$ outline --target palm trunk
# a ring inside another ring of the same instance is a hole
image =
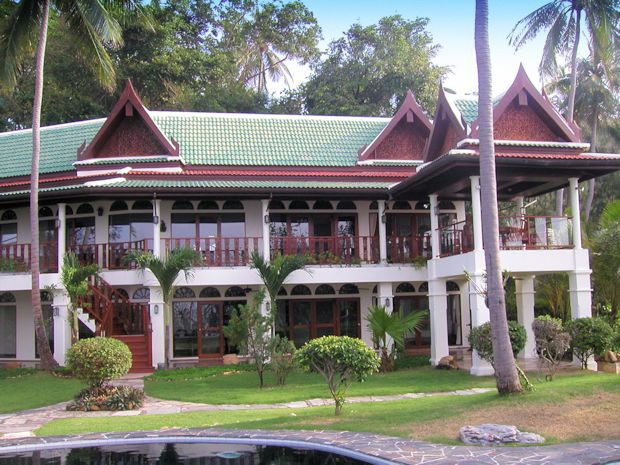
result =
[[[488,30],[488,0],[476,0],[475,45],[478,70],[479,92],[478,108],[479,126],[480,175],[483,236],[487,274],[487,288],[492,332],[493,354],[497,389],[500,394],[513,393],[522,391],[511,347],[508,330],[503,283],[499,252],[499,228],[493,132],[491,69]]]
[[[588,181],[588,188],[586,200],[585,205],[585,209],[584,216],[586,227],[588,223],[592,209],[595,191],[595,178]],[[590,150],[592,153],[596,153],[597,136],[598,124],[598,112],[596,109],[593,113],[591,144]]]
[[[33,145],[31,178],[30,207],[31,246],[30,261],[32,282],[31,301],[34,320],[36,342],[39,351],[41,368],[47,370],[55,368],[59,365],[54,359],[49,345],[42,313],[40,293],[40,269],[39,256],[40,252],[39,237],[38,199],[41,113],[43,88],[44,64],[49,16],[49,0],[42,0],[42,15],[39,39],[36,52],[35,87],[34,92],[32,125]]]

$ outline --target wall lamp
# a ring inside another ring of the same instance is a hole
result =
[[[61,223],[60,219],[56,218],[55,221],[55,228],[58,229],[61,227]]]
[[[158,315],[159,313],[159,305],[157,304],[156,303],[153,307],[153,311],[154,315]]]
[[[386,308],[390,308],[391,304],[391,302],[389,297],[386,297],[385,300],[385,306]]]
[[[99,217],[103,216],[104,212],[104,208],[103,207],[99,207],[97,210],[97,213]]]
[[[264,218],[264,222],[265,224],[269,224],[270,222],[270,218],[269,214],[265,214]]]
[[[384,211],[381,215],[381,221],[384,225],[386,222],[386,214]]]

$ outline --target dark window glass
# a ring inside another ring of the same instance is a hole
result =
[[[235,286],[228,288],[225,292],[225,297],[244,297],[246,296],[245,292],[242,287],[236,286]]]
[[[271,210],[284,210],[285,208],[284,204],[282,201],[276,200],[272,200],[269,202],[268,209]]]
[[[339,291],[339,294],[359,294],[359,290],[357,286],[353,284],[346,284],[342,285]]]
[[[336,209],[341,210],[356,210],[356,207],[353,201],[340,201],[337,205]]]
[[[54,214],[51,208],[47,207],[41,207],[39,211],[39,217],[53,217],[54,215]]]
[[[17,220],[17,216],[15,212],[12,210],[5,210],[0,218],[1,221],[6,221]]]
[[[195,294],[193,290],[191,288],[185,287],[180,287],[175,290],[174,294],[174,298],[195,298]]]
[[[332,286],[325,284],[321,284],[323,285],[320,285],[316,288],[315,295],[331,295],[335,294],[335,290]]]
[[[396,289],[396,293],[415,292],[415,288],[412,284],[405,282],[400,284],[399,284]]]
[[[459,291],[460,289],[458,285],[458,284],[453,281],[447,281],[446,284],[446,291],[450,292],[451,291]]]
[[[243,206],[241,202],[239,201],[226,201],[223,205],[222,209],[229,210],[243,210]]]
[[[132,210],[148,210],[152,211],[153,209],[153,205],[151,201],[146,201],[143,200],[139,201],[135,201],[132,207]]]
[[[308,203],[304,201],[294,200],[296,201],[292,201],[289,205],[289,209],[293,210],[296,209],[309,209]]]
[[[182,200],[180,201],[175,201],[173,205],[172,206],[172,210],[193,210],[193,206],[191,202]]]
[[[125,201],[118,200],[114,202],[110,208],[110,211],[123,211],[128,210],[128,207]]]
[[[411,208],[409,202],[405,201],[398,201],[394,202],[392,209],[395,210],[410,210]]]
[[[109,216],[109,242],[112,243],[139,241],[148,239],[152,239],[153,231],[152,215],[145,213],[136,214],[118,214]]]
[[[291,291],[291,295],[311,295],[311,291],[310,290],[307,286],[301,285],[296,285]]]
[[[172,307],[173,333],[173,355],[176,357],[194,357],[198,355],[198,349],[197,345],[198,341],[197,320],[197,302],[173,302]]]
[[[143,287],[138,289],[133,293],[133,300],[149,300],[150,298],[150,291],[147,287]]]
[[[0,224],[0,244],[17,244],[17,223],[7,223],[5,224]]]
[[[219,291],[216,288],[212,287],[207,287],[203,289],[202,289],[199,295],[200,298],[218,298],[221,296]]]
[[[197,209],[200,210],[218,210],[219,208],[217,202],[210,200],[206,200],[199,202]]]
[[[359,331],[359,302],[355,300],[342,300],[338,301],[340,332],[340,336],[358,337]]]
[[[94,214],[94,210],[92,206],[89,204],[81,204],[78,208],[76,214],[80,215],[81,214]]]
[[[319,200],[314,203],[313,208],[313,209],[318,210],[329,210],[334,209],[332,205],[329,201],[325,200]]]

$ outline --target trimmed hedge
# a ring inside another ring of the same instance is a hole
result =
[[[102,337],[97,337],[79,340],[67,352],[67,366],[78,379],[82,380],[92,387],[99,387],[110,380],[121,377],[127,374],[132,364],[132,355],[127,345],[117,339]]]

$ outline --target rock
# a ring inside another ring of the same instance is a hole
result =
[[[531,444],[538,444],[546,442],[544,438],[534,433],[520,432],[515,426],[494,424],[483,424],[476,426],[465,426],[460,429],[459,434],[460,440],[467,445],[480,445],[487,446],[516,443]]]
[[[614,363],[618,362],[618,356],[615,352],[611,351],[607,351],[604,353],[603,360],[606,362],[610,363]]]
[[[454,358],[455,357],[448,355],[450,356],[445,356],[440,359],[436,366],[437,369],[459,369],[459,367]]]

